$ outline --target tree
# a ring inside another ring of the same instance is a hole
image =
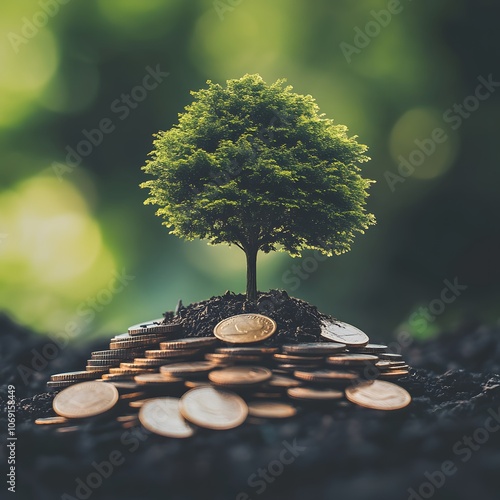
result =
[[[145,203],[158,205],[157,215],[161,216],[171,233],[189,240],[197,238],[206,239],[212,244],[234,244],[245,252],[247,263],[247,300],[257,299],[256,266],[258,251],[282,250],[299,257],[303,249],[315,249],[329,256],[348,252],[356,232],[364,232],[376,219],[364,209],[371,180],[362,178],[357,164],[367,161],[366,147],[347,135],[347,127],[335,124],[323,115],[312,97],[292,93],[292,86],[284,86],[284,79],[268,86],[259,75],[246,75],[240,79],[228,80],[226,87],[207,81],[208,88],[192,93],[194,100],[179,116],[179,122],[169,130],[155,135],[154,150],[143,170],[155,178],[142,183],[140,187],[149,188],[151,194]]]

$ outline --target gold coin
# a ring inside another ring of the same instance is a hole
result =
[[[114,337],[110,339],[110,342],[121,343],[127,344],[127,343],[140,345],[141,342],[152,343],[165,341],[169,339],[168,335],[152,334],[147,335],[139,335],[124,337]]]
[[[239,343],[244,344],[262,341],[270,337],[275,333],[277,325],[275,321],[265,316],[258,314],[241,314],[226,319],[218,323],[214,329],[214,335],[221,340],[230,343]]]
[[[228,386],[251,385],[262,383],[272,378],[272,373],[269,369],[261,367],[251,367],[240,366],[236,367],[230,367],[212,371],[208,375],[209,380],[215,384]]]
[[[111,350],[114,349],[122,349],[142,347],[146,347],[159,345],[164,339],[163,337],[161,338],[155,338],[148,340],[140,340],[118,341],[110,342],[109,346]]]
[[[161,342],[167,338],[164,334],[158,334],[136,335],[132,336],[126,333],[110,338],[110,342],[118,342],[129,341],[133,342],[148,341],[152,341],[158,338]]]
[[[91,366],[96,367],[107,367],[118,366],[122,360],[118,359],[108,358],[110,359],[91,359],[87,360],[87,367]]]
[[[367,382],[346,388],[345,393],[348,400],[361,406],[372,409],[385,410],[396,410],[406,407],[411,401],[411,395],[403,388],[390,382],[376,380]]]
[[[40,418],[36,419],[34,423],[38,425],[53,425],[64,424],[68,422],[69,420],[61,416],[52,416],[54,417],[50,417]]]
[[[401,378],[409,375],[409,371],[405,369],[400,369],[402,370],[391,370],[380,373],[379,378],[386,379],[397,378]]]
[[[165,341],[160,344],[160,349],[164,349],[168,350],[173,349],[184,349],[201,348],[211,346],[219,341],[214,337],[191,337],[189,338],[182,338],[174,340]]]
[[[221,347],[215,349],[215,353],[219,354],[240,355],[263,355],[274,354],[279,352],[279,348],[275,347],[262,347],[255,346],[251,347]]]
[[[273,374],[272,378],[268,382],[267,384],[272,387],[281,388],[285,388],[296,387],[301,385],[300,381],[292,378]]]
[[[329,365],[348,366],[363,366],[367,364],[372,364],[376,363],[379,359],[377,356],[368,354],[363,354],[346,353],[327,357],[326,361]]]
[[[180,379],[172,378],[168,378],[164,376],[160,373],[147,373],[145,374],[141,374],[134,377],[135,382],[142,385],[165,385],[163,386],[175,384],[184,382]]]
[[[173,377],[200,376],[205,375],[217,366],[215,364],[207,361],[194,361],[196,362],[176,363],[160,367],[161,374],[169,378]]]
[[[133,379],[134,375],[134,374],[113,373],[106,373],[101,376],[102,380],[107,381],[128,381]]]
[[[143,350],[133,349],[109,349],[111,350],[96,351],[92,352],[91,355],[92,359],[97,360],[118,359],[121,361],[127,359],[132,359],[143,354]]]
[[[147,401],[151,401],[157,398],[147,398],[145,399],[137,399],[134,401],[130,401],[129,405],[131,409],[132,408],[142,408],[142,407]]]
[[[206,360],[212,363],[218,368],[223,368],[232,366],[236,363],[235,362],[228,359],[223,359],[207,358],[205,357]]]
[[[287,418],[296,415],[297,411],[295,407],[291,405],[286,403],[274,402],[268,402],[254,401],[248,403],[248,414],[251,416],[263,418]]]
[[[144,392],[131,392],[133,393],[129,393],[120,395],[119,399],[122,400],[129,400],[134,399],[143,398],[145,394]]]
[[[281,363],[285,363],[300,364],[304,363],[307,364],[320,363],[324,361],[324,358],[320,356],[304,356],[288,354],[283,354],[279,353],[272,356],[277,361]]]
[[[84,418],[94,416],[105,412],[111,409],[117,402],[119,397],[118,390],[112,384],[106,384],[94,381],[89,381],[76,384],[65,389],[56,395],[53,401],[53,409],[59,415],[68,418]]]
[[[165,324],[163,318],[159,318],[161,319],[152,320],[137,324],[132,326],[128,328],[128,333],[133,336],[142,334],[155,333],[165,333],[165,334],[178,332],[178,331],[182,330],[182,325],[178,323],[169,323]]]
[[[65,373],[55,374],[51,376],[51,381],[57,382],[58,381],[73,381],[84,380],[95,379],[100,377],[100,373],[96,372],[84,371],[75,371],[73,372],[69,372]]]
[[[151,401],[158,398],[144,398],[146,399],[141,399],[129,402],[129,407],[134,408],[141,408],[146,402]]]
[[[142,364],[137,364],[134,362],[121,362],[119,368],[122,369],[128,369],[144,371],[146,369],[151,369],[151,367],[146,366]],[[110,373],[112,373],[111,370]]]
[[[393,362],[385,360],[379,360],[374,366],[380,369],[386,369],[390,367]]]
[[[188,391],[182,397],[180,401],[180,412],[185,419],[201,427],[219,430],[225,430],[234,428],[242,424],[245,420],[248,414],[248,408],[244,400],[236,394],[211,387],[199,387]]]
[[[185,387],[189,389],[201,387],[211,387],[211,384],[206,381],[194,380],[185,380],[184,383]]]
[[[91,366],[87,365],[86,367],[86,371],[93,372],[100,374],[107,373],[107,372],[110,368],[114,368],[118,365],[98,366]]]
[[[375,366],[383,371],[384,373],[399,370],[404,370],[408,371],[410,367],[406,364],[403,362],[400,364],[394,365],[393,362],[389,362],[388,361],[389,365],[385,365],[379,366],[377,363]]]
[[[369,343],[369,337],[362,331],[350,324],[338,321],[334,322],[324,322],[321,329],[321,336],[327,339],[338,343],[342,343],[349,347],[356,346],[363,346]]]
[[[395,353],[380,353],[379,356],[380,359],[383,360],[395,361],[399,361],[403,360],[403,356],[401,354]]]
[[[351,382],[358,379],[357,373],[329,370],[306,371],[298,370],[294,372],[294,376],[299,379],[311,382],[332,383],[346,383]]]
[[[213,358],[210,356],[205,355],[204,359],[208,362],[210,362],[217,366],[217,368],[224,368],[232,366],[236,363],[235,362],[228,359],[223,359]]]
[[[360,347],[353,346],[349,348],[349,351],[353,351],[357,353],[376,353],[374,354],[386,352],[388,348],[388,346],[380,344],[375,344],[369,343],[364,346]]]
[[[256,355],[243,355],[223,353],[206,353],[205,357],[208,361],[221,362],[228,361],[226,362],[254,363],[258,363],[262,360],[262,356]]]
[[[404,370],[409,371],[410,367],[410,366],[406,364],[402,364],[402,365],[395,366],[391,366],[387,369],[390,371],[400,370]]]
[[[146,358],[152,358],[156,359],[163,358],[161,359],[170,358],[187,358],[191,356],[195,355],[201,351],[198,349],[182,349],[184,350],[177,349],[169,350],[164,349],[160,350],[146,350],[144,354]]]
[[[182,416],[179,409],[179,398],[163,397],[148,401],[141,406],[139,413],[139,418],[142,425],[147,429],[152,432],[163,436],[177,438],[188,438],[194,434],[194,430]]]
[[[346,345],[342,343],[332,342],[314,342],[308,343],[290,344],[286,344],[282,345],[282,349],[285,353],[301,355],[314,354],[328,354],[332,355],[346,350]]]
[[[294,399],[307,401],[308,400],[331,400],[340,400],[344,398],[344,393],[340,391],[332,389],[313,388],[305,387],[295,387],[287,389],[288,396]]]
[[[156,371],[154,368],[146,368],[144,367],[136,369],[130,368],[124,368],[119,367],[115,368],[110,368],[109,371],[110,374],[132,375],[134,375],[144,373],[152,373]]]
[[[148,367],[158,367],[163,365],[167,363],[166,362],[164,358],[136,358],[133,360],[133,364],[137,366]]]

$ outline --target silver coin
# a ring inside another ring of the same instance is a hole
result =
[[[348,366],[365,366],[368,364],[374,364],[379,360],[378,356],[368,354],[346,353],[339,354],[327,357],[326,362],[331,365]]]
[[[369,337],[363,332],[354,326],[344,322],[338,321],[334,322],[324,322],[321,331],[321,336],[331,341],[344,344],[349,347],[354,346],[363,346],[369,343]]]
[[[182,330],[182,325],[169,323],[165,324],[163,322],[163,318],[147,321],[132,326],[128,328],[128,333],[133,336],[136,335],[145,334],[152,333],[150,334],[159,333],[173,333]]]
[[[380,344],[375,344],[369,343],[362,347],[356,347],[354,346],[349,349],[350,352],[360,353],[375,354],[387,352],[388,346]]]
[[[336,354],[336,353],[345,351],[346,345],[342,343],[337,343],[332,341],[330,342],[313,342],[309,343],[289,344],[284,344],[282,347],[283,352],[290,354],[305,355]]]
[[[139,413],[139,418],[143,426],[150,431],[163,436],[175,438],[186,438],[192,436],[194,432],[192,427],[182,416],[179,409],[179,399],[170,397],[164,397],[160,398],[154,399],[145,402],[141,407]]]
[[[401,354],[395,353],[379,353],[379,358],[382,360],[397,361],[401,361],[403,360],[403,356]]]

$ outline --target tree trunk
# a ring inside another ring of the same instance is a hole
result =
[[[257,301],[257,289],[256,272],[257,256],[258,248],[256,245],[255,247],[251,247],[245,250],[247,265],[247,281],[246,296],[247,300],[252,301]]]

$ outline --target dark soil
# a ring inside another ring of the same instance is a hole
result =
[[[314,342],[319,340],[321,331],[321,320],[329,317],[318,311],[316,307],[299,299],[289,297],[285,291],[273,290],[267,293],[260,293],[257,303],[247,302],[244,294],[235,294],[228,291],[222,296],[216,297],[184,307],[180,307],[175,321],[183,321],[185,336],[208,336],[213,335],[213,329],[217,323],[231,316],[243,313],[258,313],[266,315],[275,320],[277,324],[277,334],[262,344],[272,346],[287,343]],[[171,312],[164,313],[167,320],[175,319]]]
[[[119,499],[281,499],[400,500],[426,498],[457,500],[500,500],[500,424],[496,430],[494,415],[500,420],[500,332],[499,328],[471,325],[423,344],[414,343],[404,352],[405,358],[415,367],[408,378],[399,382],[413,395],[413,402],[406,410],[395,412],[376,412],[350,405],[343,407],[306,407],[292,420],[255,425],[247,424],[231,431],[219,432],[201,430],[190,440],[172,440],[150,434],[139,428],[123,429],[113,420],[98,418],[85,422],[74,432],[59,433],[55,429],[33,425],[34,418],[51,414],[52,393],[46,393],[45,384],[51,373],[81,369],[91,350],[105,348],[107,341],[81,346],[61,346],[54,359],[44,362],[37,354],[46,350],[47,341],[16,325],[0,316],[1,437],[6,432],[5,405],[8,384],[15,384],[17,399],[17,493],[8,495],[6,481],[0,486],[0,498],[51,500],[62,498]],[[278,323],[279,333],[273,342],[312,341],[318,338],[321,315],[315,307],[277,292],[261,296],[257,311],[273,317]],[[187,335],[209,335],[217,322],[233,314],[256,310],[239,295],[227,294],[181,309],[178,314],[184,321]],[[110,454],[120,462],[106,478],[95,474],[95,466],[110,459]],[[3,445],[0,454],[2,468],[7,464]],[[283,452],[288,447],[294,448],[296,456]],[[90,489],[78,486],[81,481],[90,483]],[[419,495],[411,496],[410,487]]]

